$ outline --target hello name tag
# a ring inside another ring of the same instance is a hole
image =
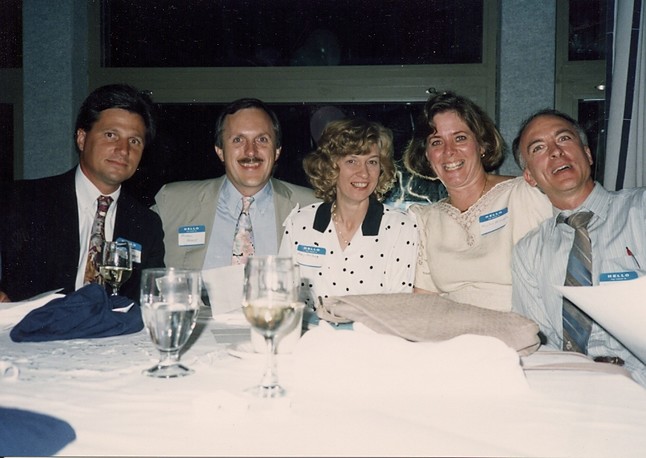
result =
[[[131,247],[131,251],[132,261],[135,263],[141,263],[142,249],[142,248],[141,244],[120,237],[115,241],[120,242],[127,242],[129,243]]]
[[[297,251],[296,262],[300,265],[311,267],[321,267],[321,262],[320,257],[326,255],[326,249],[322,247],[302,245],[299,244],[297,247]]]
[[[508,207],[503,208],[503,209],[480,216],[479,218],[480,230],[481,235],[485,235],[495,231],[502,228],[507,225],[509,220],[509,216]]]
[[[633,271],[625,271],[623,272],[618,272],[602,273],[599,278],[600,283],[614,282],[621,281],[633,280],[638,278],[637,272]]]
[[[206,233],[204,225],[194,225],[190,226],[183,226],[179,227],[178,232],[178,246],[196,246],[205,244],[205,237]]]

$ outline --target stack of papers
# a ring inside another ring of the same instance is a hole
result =
[[[646,365],[646,276],[633,280],[612,282],[598,286],[585,287],[557,286],[563,295],[579,307],[642,361]]]

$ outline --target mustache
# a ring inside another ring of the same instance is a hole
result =
[[[251,164],[260,163],[264,162],[264,160],[260,158],[253,156],[255,157],[246,157],[237,161],[241,164]]]

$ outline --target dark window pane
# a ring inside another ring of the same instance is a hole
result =
[[[14,127],[13,118],[13,105],[9,104],[0,104],[0,132],[3,132],[0,136],[0,182],[9,182],[13,180],[13,169],[14,165],[13,160],[13,151],[14,147],[13,140]]]
[[[2,0],[0,7],[0,68],[22,68],[22,0]]]
[[[607,0],[570,0],[569,5],[569,21],[568,60],[572,61],[595,60],[601,60],[605,59],[606,31],[606,16]]]
[[[162,185],[168,182],[212,178],[224,174],[224,169],[214,150],[214,122],[222,106],[217,104],[160,104],[159,108],[160,116],[158,136],[154,143],[147,149],[142,159],[139,171],[124,186],[148,205],[152,204],[156,193]],[[399,161],[406,144],[412,135],[413,121],[424,104],[385,104],[352,104],[329,106],[300,104],[296,105],[279,104],[271,106],[280,119],[283,132],[283,149],[274,174],[276,178],[304,186],[310,186],[302,168],[302,158],[316,147],[314,137],[318,137],[325,124],[335,118],[357,116],[377,121],[392,129],[394,138],[395,158]],[[391,192],[390,201],[424,201],[428,198],[433,201],[445,195],[444,189],[439,181],[429,181],[411,177],[402,171],[401,187]]]
[[[482,59],[483,1],[479,0],[254,0],[163,0],[143,2],[139,0],[103,0],[103,61],[105,67],[212,67],[437,64],[480,63]]]
[[[578,101],[578,122],[586,132],[588,139],[588,143],[591,150],[594,161],[592,173],[594,179],[603,183],[603,175],[605,163],[605,152],[606,132],[604,114],[605,100],[585,100],[583,99]]]

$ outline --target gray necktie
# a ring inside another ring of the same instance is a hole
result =
[[[574,241],[569,255],[565,282],[565,286],[592,286],[592,259],[591,242],[587,230],[587,226],[593,214],[592,212],[578,212],[566,218],[559,216],[558,222],[564,222],[575,229]],[[592,325],[592,319],[564,296],[563,301],[563,349],[567,351],[573,351],[587,354],[587,347]]]

